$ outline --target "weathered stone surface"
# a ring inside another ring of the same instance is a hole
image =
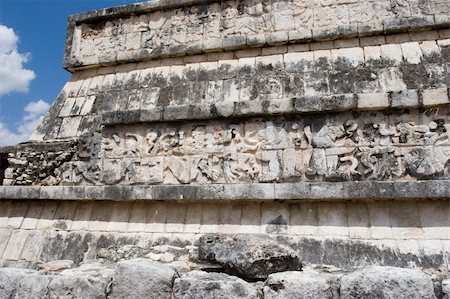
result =
[[[264,287],[264,299],[291,299],[300,298],[317,299],[326,298],[335,299],[339,298],[339,290],[340,286],[339,281],[340,275],[335,275],[318,272],[310,269],[307,269],[301,272],[297,271],[292,271],[276,273],[269,275]]]
[[[430,278],[418,270],[388,267],[371,266],[354,272],[350,274],[346,275],[341,278],[341,286],[340,290],[341,298],[421,298],[423,299],[428,298],[432,299],[436,298],[433,289],[433,285]]]
[[[98,262],[93,262],[91,263],[84,264],[77,268],[64,270],[58,275],[51,276],[52,279],[48,286],[48,294],[49,298],[90,298],[101,299],[106,298],[110,291],[111,283],[114,271],[111,266],[108,266]]]
[[[115,269],[113,281],[112,290],[109,298],[153,298],[157,299],[166,298],[171,298],[173,282],[178,275],[173,269],[160,263],[145,259],[136,259],[118,262]]]
[[[235,298],[233,299],[245,298],[254,299],[259,298],[257,290],[250,284],[239,278],[220,273],[209,273],[201,271],[192,271],[175,279],[173,293],[174,299],[206,298]]]
[[[51,279],[50,277],[41,274],[37,271],[13,268],[2,268],[0,271],[0,298],[26,298],[41,299],[50,298],[47,292],[47,288]]]
[[[267,278],[269,274],[282,271],[295,270],[300,270],[302,266],[301,258],[298,253],[288,246],[282,245],[269,237],[261,235],[205,235],[200,238],[199,251],[199,258],[222,265],[227,273],[252,280],[259,280]]]

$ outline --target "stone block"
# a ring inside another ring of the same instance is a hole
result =
[[[109,232],[113,231],[114,232],[127,232],[127,228],[130,217],[130,204],[127,202],[114,202],[113,204],[112,202],[112,207],[110,219],[107,227],[107,231]]]
[[[313,40],[318,41],[325,41],[337,39],[339,35],[339,31],[337,26],[332,26],[334,27],[329,26],[331,27],[317,27],[312,29],[312,36]]]
[[[323,50],[327,50],[334,49],[334,42],[332,41],[323,41],[319,42],[312,42],[310,45],[310,50],[312,51]]]
[[[302,236],[317,235],[318,231],[318,225],[317,204],[313,202],[300,202],[298,203],[293,203],[289,205],[290,213],[290,219],[289,234],[300,235]]]
[[[288,45],[288,53],[303,52],[309,51],[310,49],[310,45],[308,44],[292,44]]]
[[[6,225],[9,227],[17,229],[21,226],[30,205],[30,203],[25,201],[19,201],[14,204],[14,206],[9,215]]]
[[[55,222],[54,217],[58,207],[59,203],[58,201],[46,201],[44,206],[43,211],[37,225],[36,229],[41,230],[47,230],[52,228]]]
[[[166,221],[168,215],[171,211],[167,209],[167,205],[163,203],[152,203],[149,208],[148,210],[147,223],[145,227],[145,232],[152,232],[159,233],[164,232],[164,228]]]
[[[34,203],[30,204],[30,205],[25,218],[24,218],[22,223],[21,225],[21,229],[29,229],[31,230],[36,229],[39,219],[40,219],[43,212],[44,204],[43,202],[36,202],[38,203]]]
[[[147,214],[149,205],[145,202],[135,202],[131,207],[129,223],[128,224],[127,231],[130,232],[144,232],[147,221]]]
[[[14,231],[13,231],[9,238],[7,245],[3,253],[2,258],[8,260],[19,260],[22,251],[25,245],[26,241],[28,237],[31,233],[31,231],[27,230],[16,230]]]
[[[364,47],[367,46],[373,46],[382,45],[386,43],[385,36],[384,35],[380,35],[376,36],[360,37],[360,46]]]
[[[369,216],[369,212],[366,203],[358,202],[347,202],[348,221],[349,237],[357,239],[370,239],[371,237],[370,225]]]
[[[353,67],[357,67],[359,65],[364,63],[364,54],[363,49],[359,47],[354,47],[356,48],[335,49],[331,50],[331,56],[334,64],[338,67],[337,63],[349,64]]]
[[[223,44],[222,39],[214,38],[210,38],[202,41],[202,50],[205,52],[211,52],[218,51],[222,50]]]
[[[289,31],[288,34],[288,39],[290,43],[300,43],[307,42],[311,41],[313,36],[312,34],[312,30],[310,29],[300,29],[302,30],[293,31]]]
[[[13,232],[13,229],[7,228],[0,228],[0,257],[2,257],[2,255],[8,243],[8,241],[12,232]]]
[[[393,239],[393,233],[390,225],[389,214],[389,205],[385,202],[368,202],[367,204],[368,208],[371,234],[371,238],[376,239]]]
[[[284,60],[285,68],[287,72],[301,72],[299,73],[310,71],[313,69],[314,63],[314,59],[313,52],[300,52],[298,53],[288,53],[283,56]]]
[[[218,233],[219,231],[220,205],[212,203],[213,204],[203,204],[203,206],[201,218],[201,222],[200,233]]]
[[[266,43],[269,45],[279,45],[283,44],[288,43],[288,32],[271,32],[265,34]]]
[[[98,202],[93,210],[92,208],[90,219],[86,219],[88,222],[88,229],[91,231],[106,231],[108,226],[108,222],[109,222],[111,218],[112,206],[111,202],[99,202],[99,204]],[[73,225],[76,225],[78,210],[75,216],[75,217]]]
[[[437,89],[431,89],[423,90],[422,93],[422,103],[424,107],[431,107],[440,105],[444,105],[449,103],[449,99],[448,92],[447,88],[439,88]]]
[[[227,51],[230,50],[234,50],[239,49],[245,46],[246,44],[246,36],[236,36],[232,37],[227,37],[222,40],[222,42],[223,50]]]
[[[202,209],[203,205],[194,203],[193,204],[189,204],[187,207],[186,216],[186,221],[184,225],[183,232],[188,233],[200,233],[200,229],[202,224]]]
[[[358,38],[353,38],[349,39],[343,39],[335,40],[334,42],[335,48],[345,48],[358,47],[360,46],[360,42]]]
[[[81,120],[81,116],[77,116],[75,117],[67,117],[63,118],[61,126],[58,135],[59,138],[63,138],[74,137],[77,135],[78,128],[80,124]]]
[[[234,56],[238,59],[240,58],[261,56],[261,49],[259,48],[250,48],[252,49],[248,49],[238,50],[234,52]],[[234,59],[232,60],[223,60],[219,61],[219,65],[222,66],[229,65],[233,65],[235,69],[236,68],[238,64],[238,60]],[[222,75],[220,79],[223,79]]]
[[[220,205],[219,222],[219,233],[234,233],[238,231],[240,227],[241,221],[241,205],[233,203],[229,203]]]
[[[262,48],[262,50],[261,55],[265,56],[272,55],[283,54],[288,52],[288,46],[286,45],[280,45],[278,46],[266,47]]]
[[[241,221],[239,229],[239,233],[251,234],[255,233],[257,234],[261,233],[261,216],[260,209],[261,207],[258,203],[257,205],[253,204],[241,204]]]
[[[261,203],[261,232],[269,234],[285,234],[288,232],[288,228],[290,224],[290,216],[289,205],[282,203],[272,203]]]
[[[439,201],[418,201],[417,206],[424,238],[429,239],[450,239],[450,207],[448,201],[443,200]]]
[[[74,219],[72,223],[71,230],[73,231],[88,230],[89,228],[89,224],[92,216],[94,205],[90,202],[77,202],[77,205],[75,214]]]
[[[378,61],[381,59],[381,48],[378,46],[365,46],[364,48],[364,52],[365,62],[367,63],[373,61],[373,62]]]
[[[359,94],[357,95],[358,99],[358,103],[357,105],[358,109],[367,110],[377,109],[381,109],[389,107],[389,101],[388,94],[386,93],[368,93],[364,94]]]
[[[346,203],[330,202],[324,203],[322,202],[317,204],[318,222],[318,234],[325,236],[334,236],[332,237],[341,236],[349,237],[348,219],[348,215]]]
[[[408,63],[413,64],[417,64],[421,62],[422,54],[420,47],[418,42],[409,42],[407,43],[402,43],[401,46],[404,60]]]
[[[179,233],[183,232],[184,224],[186,220],[187,205],[178,203],[172,203],[167,206],[168,211],[165,224],[165,230],[163,231],[170,233]]]
[[[418,107],[419,105],[419,101],[418,94],[416,90],[402,90],[404,91],[392,92],[390,93],[391,105],[391,107],[396,108],[409,108]]]
[[[423,232],[421,228],[419,215],[418,212],[416,202],[412,201],[408,201],[402,202],[398,201],[390,202],[389,209],[389,219],[393,234],[395,239],[401,239],[422,238]]]
[[[246,42],[249,47],[261,47],[265,45],[266,43],[266,39],[265,34],[256,34],[252,35],[247,35],[247,37]]]
[[[32,231],[28,236],[20,256],[20,259],[32,262],[35,262],[39,260],[40,254],[43,246],[45,246],[45,235],[38,231]]]

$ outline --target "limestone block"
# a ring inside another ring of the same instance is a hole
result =
[[[338,63],[338,59],[340,63],[349,63],[352,67],[356,67],[359,65],[364,63],[364,53],[362,48],[358,47],[353,47],[355,48],[335,49],[331,50],[331,54],[332,58],[334,64]]]
[[[358,109],[367,110],[385,108],[389,107],[389,101],[388,94],[386,93],[367,93],[365,94],[358,94]]]
[[[364,47],[369,46],[373,46],[382,45],[386,43],[385,36],[381,35],[377,35],[379,36],[375,36],[361,37],[360,40],[360,46]]]
[[[393,234],[392,229],[390,225],[389,214],[389,207],[386,203],[382,202],[370,202],[366,205],[368,205],[370,224],[371,234],[372,239],[393,239]]]
[[[317,204],[309,202],[305,202],[303,203],[299,203],[291,204],[289,208],[291,217],[290,222],[289,230],[289,234],[299,235],[303,236],[312,235],[318,235],[318,225]]]
[[[77,205],[75,214],[71,229],[71,230],[75,231],[80,230],[86,230],[88,229],[91,218],[93,211],[93,207],[92,203],[86,202],[78,202]]]
[[[387,45],[382,45],[380,46],[381,50],[381,54],[382,58],[387,60],[395,65],[396,65],[400,64],[403,60],[403,56],[401,46],[398,44],[385,44]]]
[[[58,136],[59,138],[63,138],[75,136],[77,135],[78,128],[80,124],[81,120],[81,116],[77,116],[75,117],[67,117],[63,118],[62,122]]]
[[[371,266],[354,272],[341,278],[341,285],[340,292],[341,298],[359,298],[367,296],[401,298],[435,298],[433,290],[433,285],[430,278],[418,270],[389,267]]]
[[[249,279],[265,279],[269,275],[276,272],[295,270],[300,270],[302,266],[301,261],[297,253],[291,248],[281,244],[263,235],[203,235],[199,241],[199,259],[221,264],[227,273]]]
[[[178,275],[172,268],[159,263],[144,259],[135,259],[117,263],[113,278],[113,286],[109,298],[161,298],[171,298],[173,282]]]
[[[203,298],[259,298],[257,291],[252,285],[239,278],[221,273],[209,273],[201,271],[192,271],[176,279],[174,283],[174,298],[195,298],[193,297]]]
[[[261,231],[261,220],[260,205],[254,206],[256,205],[243,204],[242,207],[241,218],[242,216],[240,225],[239,232],[244,233],[260,233]]]
[[[418,42],[411,42],[407,43],[402,43],[401,45],[403,56],[406,61],[407,62],[411,64],[417,64],[421,62],[422,57],[422,53]]]
[[[219,231],[220,206],[216,204],[204,204],[203,206],[201,218],[201,222],[200,233],[218,233]]]
[[[8,260],[18,260],[25,245],[26,241],[28,237],[31,233],[31,231],[27,230],[15,230],[11,234],[6,247],[3,253],[2,258]]]
[[[299,298],[333,298],[339,298],[339,276],[330,274],[321,273],[309,269],[301,272],[297,271],[290,271],[271,274],[266,281],[263,290],[264,294],[264,298],[271,299],[280,298],[290,299]]]
[[[405,91],[393,92],[390,94],[391,100],[391,107],[396,108],[418,107],[419,103],[418,94],[416,90],[403,90]]]
[[[240,229],[241,219],[242,216],[241,205],[237,204],[223,204],[220,206],[219,223],[219,233],[234,233]]]
[[[425,107],[429,107],[448,104],[449,103],[449,99],[448,92],[446,88],[440,88],[436,89],[431,89],[423,90],[422,93],[423,106]]]
[[[365,62],[367,63],[373,61],[377,61],[381,59],[381,48],[378,46],[365,46],[364,48],[364,52]]]
[[[313,70],[314,54],[313,52],[301,52],[299,53],[288,53],[283,56],[284,60],[285,68],[287,72],[307,72]]]
[[[345,203],[336,203],[318,203],[317,210],[318,208],[318,230],[319,234],[326,236],[349,236],[348,219],[348,214],[347,207]]]

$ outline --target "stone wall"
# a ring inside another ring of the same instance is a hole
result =
[[[68,259],[78,265],[98,259],[114,260],[144,258],[165,262],[183,262],[181,257],[156,251],[159,245],[176,246],[182,252],[196,251],[204,234],[220,235],[229,233],[258,234],[274,239],[303,258],[305,264],[349,268],[373,264],[394,266],[430,268],[444,275],[450,264],[450,115],[449,111],[450,63],[450,6],[447,1],[431,0],[405,1],[227,1],[185,0],[176,2],[163,0],[95,11],[69,17],[64,66],[73,74],[29,142],[0,149],[0,266],[32,268],[39,262]]]
[[[35,201],[1,201],[0,206],[0,256],[2,265],[32,267],[36,261],[49,261],[61,259],[72,259],[76,264],[97,258],[99,250],[119,246],[133,245],[148,251],[152,246],[168,244],[184,247],[190,245],[198,246],[198,239],[201,235],[214,233],[227,234],[236,233],[269,235],[297,250],[305,263],[333,265],[339,267],[354,267],[373,264],[402,266],[437,267],[450,265],[450,204],[448,200],[383,201],[352,201],[285,203],[238,202],[234,203],[131,202]]]

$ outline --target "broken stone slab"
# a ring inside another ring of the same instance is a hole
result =
[[[117,263],[113,279],[112,291],[108,298],[137,298],[154,298],[156,299],[171,298],[174,279],[178,277],[178,273],[170,267],[147,259],[134,259]]]
[[[342,277],[340,290],[341,298],[345,299],[356,298],[393,298],[400,299],[405,298],[412,299],[416,298],[427,299],[435,299],[433,284],[429,276],[416,269],[408,269],[393,267],[371,266],[356,271]]]
[[[200,237],[199,244],[199,259],[219,264],[224,267],[226,272],[249,280],[262,280],[272,273],[294,270],[301,270],[302,266],[301,258],[295,250],[285,245],[280,244],[269,237],[262,235],[245,235],[241,234],[233,235],[225,235],[210,234]]]
[[[291,271],[276,273],[269,275],[263,290],[265,299],[292,299],[299,298],[322,299],[335,299],[339,298],[339,283],[340,275],[321,273],[311,269],[308,269],[304,271]]]
[[[233,298],[237,299],[242,298],[250,299],[259,298],[258,293],[254,286],[240,278],[221,273],[210,273],[202,271],[193,271],[183,275],[179,278],[175,279],[173,291],[174,299],[205,298]]]

